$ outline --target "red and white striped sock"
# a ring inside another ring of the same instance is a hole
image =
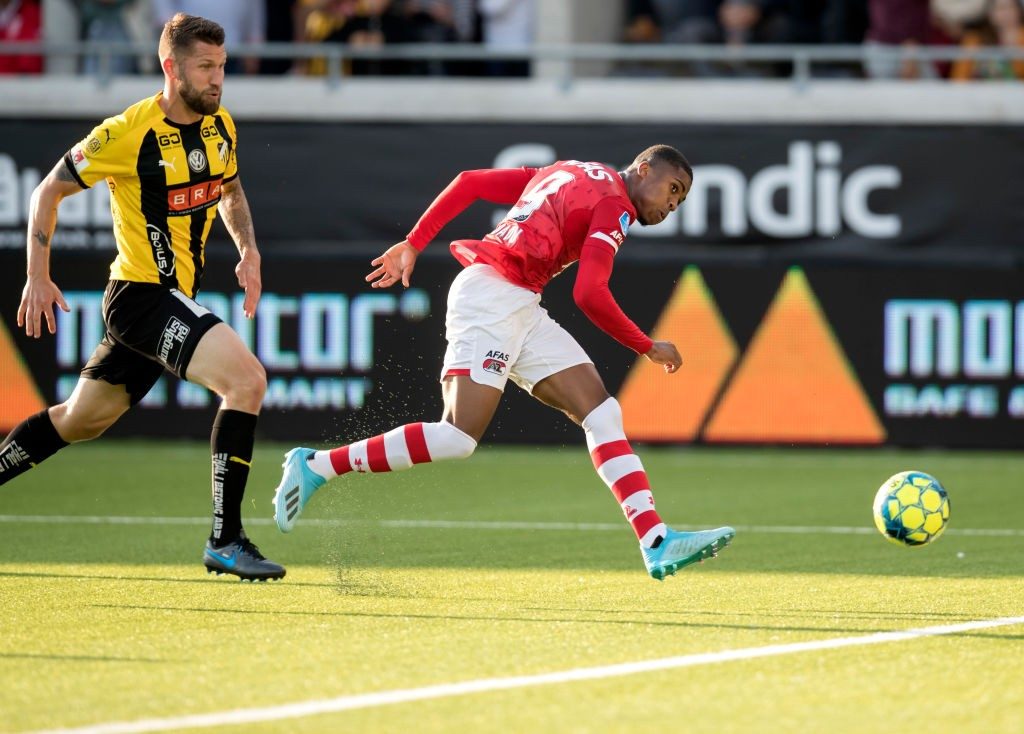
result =
[[[408,469],[416,464],[455,458],[466,458],[472,454],[477,445],[475,440],[450,423],[443,421],[436,423],[413,423],[398,427],[384,434],[330,450],[316,451],[309,461],[310,469],[329,479],[349,472],[376,473]]]
[[[593,463],[602,480],[608,485],[643,547],[652,547],[658,539],[665,536],[667,528],[655,510],[655,505],[648,478],[639,459],[633,451],[624,433],[620,406],[614,398],[609,398],[585,417],[582,423]]]

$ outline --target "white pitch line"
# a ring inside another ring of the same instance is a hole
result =
[[[380,527],[403,528],[475,530],[582,531],[620,531],[626,526],[622,523],[584,523],[516,521],[480,521],[395,519],[384,520],[303,519],[301,525],[313,527],[341,527],[370,523]],[[210,517],[95,516],[59,515],[0,515],[0,523],[15,523],[123,525],[210,525]],[[878,531],[872,526],[798,526],[776,525],[734,525],[737,532],[763,534],[809,534],[872,535]],[[1024,528],[948,528],[946,534],[969,536],[1002,537],[1024,537]],[[275,525],[271,518],[252,518],[244,521],[246,525],[265,526]],[[677,530],[701,530],[707,526],[687,525],[673,525]]]
[[[1024,624],[1024,616],[1018,616],[856,636],[694,654],[593,667],[579,668],[533,675],[481,679],[413,688],[384,691],[272,706],[123,722],[108,722],[83,727],[35,732],[28,734],[128,734],[255,723],[297,718],[418,701],[573,682],[595,680],[673,669],[807,652],[903,641],[923,637],[955,634],[1012,625]]]

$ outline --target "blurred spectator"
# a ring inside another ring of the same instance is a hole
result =
[[[298,8],[296,0],[255,0],[264,4],[265,31],[265,41],[274,43],[302,41],[301,29],[297,26]],[[293,60],[286,58],[262,58],[259,62],[259,74],[286,74],[293,70]]]
[[[627,24],[624,34],[624,41],[635,43],[716,43],[721,41],[722,35],[717,19],[720,0],[627,0]]]
[[[163,25],[178,12],[205,17],[221,25],[225,32],[226,45],[230,54],[232,44],[256,44],[264,42],[266,24],[264,3],[260,0],[151,0],[154,12],[154,20],[158,29],[162,29]],[[259,58],[236,59],[229,56],[227,70],[230,74],[242,72],[253,74],[259,70]]]
[[[90,41],[120,43],[128,43],[133,40],[124,15],[126,9],[135,4],[136,0],[77,0],[80,23],[80,36],[83,40]],[[134,55],[113,55],[108,58],[106,72],[117,75],[133,74],[137,72]],[[82,71],[89,74],[96,74],[100,69],[100,57],[90,55],[82,59]]]
[[[457,43],[478,43],[481,39],[480,18],[477,6],[479,0],[446,0],[446,4],[449,5],[452,18],[452,25],[454,29]]]
[[[441,0],[321,0],[308,15],[306,22],[306,40],[352,45],[356,47],[380,47],[386,44],[452,42],[456,37],[450,3]],[[346,70],[353,75],[419,75],[444,73],[445,64],[431,60],[399,60],[353,59]],[[324,62],[319,59],[310,64],[310,73],[324,73]]]
[[[38,0],[0,0],[0,47],[7,42],[28,42],[41,40],[42,31],[40,6]],[[43,61],[40,55],[0,55],[0,74],[37,74],[43,71]]]
[[[478,0],[478,8],[482,21],[482,37],[485,48],[496,50],[517,50],[529,48],[533,44],[535,37],[535,20],[536,12],[534,0]],[[488,63],[489,74],[493,76],[529,76],[531,63],[527,60],[495,60]]]
[[[993,47],[1001,47],[1009,49],[1024,49],[1024,7],[1019,0],[989,0],[983,20],[977,27],[967,29],[961,38],[961,47],[966,48]],[[958,60],[953,65],[950,77],[955,80],[960,81],[976,79],[1024,79],[1024,57],[1012,60],[986,62],[969,59]]]
[[[788,20],[787,42],[803,44],[858,44],[863,43],[868,23],[868,0],[786,0],[784,12]]]
[[[703,44],[722,43],[735,47],[753,43],[785,43],[790,41],[793,33],[786,0],[629,0],[625,40],[648,43],[654,41],[678,44]],[[695,61],[686,65],[682,72],[700,77],[745,74],[772,74],[774,70],[737,63],[723,63],[704,61]]]
[[[445,0],[450,9],[455,36],[454,40],[458,43],[467,44],[479,44],[482,40],[482,19],[478,8],[479,0]],[[462,76],[487,76],[490,72],[487,61],[481,60],[468,60],[450,61],[446,66],[446,71],[449,75]]]
[[[940,76],[939,69],[930,61],[918,61],[907,58],[892,58],[870,53],[871,49],[887,49],[908,48],[947,42],[949,38],[943,34],[932,21],[929,0],[869,0],[869,26],[865,43],[869,52],[865,65],[865,72],[870,78],[883,79],[899,79],[936,78]]]

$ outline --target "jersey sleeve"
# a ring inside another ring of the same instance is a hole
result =
[[[614,248],[605,245],[602,238],[590,236],[584,243],[573,292],[574,299],[577,305],[592,322],[617,341],[640,354],[644,354],[652,348],[653,342],[620,308],[611,293],[609,283],[614,261]]]
[[[630,225],[634,219],[633,209],[622,199],[618,197],[610,197],[602,199],[594,208],[589,230],[584,242],[585,247],[589,245],[607,246],[614,255],[625,240]]]
[[[108,178],[135,174],[137,148],[133,148],[133,137],[131,129],[123,115],[105,120],[65,154],[64,159],[65,166],[82,188],[89,188],[99,181]]]
[[[218,114],[223,119],[225,128],[230,138],[227,153],[228,158],[225,164],[225,169],[223,175],[223,180],[225,184],[238,177],[238,160],[237,156],[238,140],[237,129],[231,115],[222,107]]]
[[[406,238],[416,249],[422,251],[444,226],[476,200],[481,199],[494,203],[511,205],[517,202],[526,186],[536,173],[537,168],[523,167],[515,169],[487,169],[463,171],[438,196],[420,218]]]

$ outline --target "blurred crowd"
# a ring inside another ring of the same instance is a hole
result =
[[[80,39],[102,42],[155,42],[163,23],[178,10],[211,18],[224,27],[229,45],[284,41],[373,47],[411,43],[475,43],[489,49],[520,51],[536,41],[538,0],[67,0],[77,12]],[[620,40],[631,44],[720,44],[729,48],[753,44],[861,44],[878,48],[903,48],[958,44],[964,47],[1024,48],[1024,0],[606,0],[591,0],[605,8],[618,1],[625,21]],[[1024,79],[1024,59],[995,62],[965,61],[937,63],[891,54],[876,54],[865,63],[833,63],[814,66],[816,72],[830,75],[878,78]],[[499,76],[528,76],[531,64],[523,59],[452,61],[348,59],[344,74]],[[698,76],[776,76],[790,73],[786,63],[703,62],[627,64],[617,68],[623,74]],[[43,36],[42,0],[0,0],[0,51],[4,42],[40,40]],[[229,74],[327,74],[328,59],[255,58],[231,58]],[[0,54],[0,74],[40,74],[44,63],[38,55]],[[117,74],[158,72],[150,53],[141,57],[119,56],[106,59],[107,71]],[[84,57],[80,71],[96,72],[100,59]]]
[[[495,49],[518,49],[534,43],[535,0],[70,0],[78,15],[80,39],[107,42],[155,42],[165,21],[179,11],[211,18],[225,29],[227,45],[272,42],[302,42],[377,47],[387,44],[418,43],[476,43]],[[473,62],[371,61],[357,59],[346,64],[346,74],[450,74],[488,76],[526,76],[529,72],[528,61]],[[8,41],[34,41],[43,38],[42,0],[0,0],[0,45]],[[228,73],[261,74],[324,74],[328,70],[325,59],[231,58]],[[30,55],[0,55],[0,73],[41,73],[43,66],[42,57]],[[120,74],[158,71],[151,60],[123,56],[113,59],[109,71]],[[94,71],[98,59],[84,58],[81,71]]]
[[[721,44],[733,47],[755,44],[863,44],[870,47],[895,49],[932,46],[997,47],[1024,49],[1024,0],[629,0],[624,40],[631,43],[692,44]],[[867,63],[827,64],[816,70],[827,75],[878,78],[1024,79],[1024,56],[1019,61],[984,63],[969,60],[941,63],[916,60],[906,53],[869,54]],[[768,75],[788,74],[785,64],[698,63],[681,64],[667,71],[664,66],[633,69],[639,73],[674,73],[693,76]]]

